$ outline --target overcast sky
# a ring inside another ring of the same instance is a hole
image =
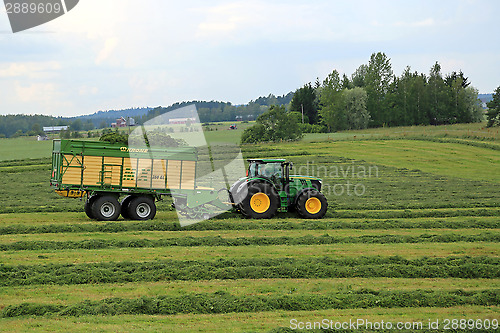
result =
[[[81,0],[77,6],[62,17],[24,32],[12,34],[5,10],[0,12],[0,114],[43,114],[61,116],[88,114],[101,110],[151,106],[167,106],[176,102],[191,100],[218,100],[241,104],[268,94],[282,95],[316,79],[323,80],[333,69],[351,75],[359,65],[366,64],[373,52],[385,52],[391,60],[395,75],[400,75],[406,66],[427,74],[436,60],[442,65],[443,74],[461,69],[480,93],[491,93],[500,84],[499,1],[435,1],[335,1],[331,0],[277,1],[237,1]]]

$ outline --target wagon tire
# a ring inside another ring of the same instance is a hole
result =
[[[129,195],[122,200],[121,205],[121,214],[124,219],[131,219],[131,217],[129,214],[129,210],[128,205],[129,207],[130,203],[134,197],[135,196]]]
[[[128,211],[127,213],[130,218],[134,220],[151,220],[155,217],[156,213],[156,206],[153,199],[149,197],[141,196],[132,198],[132,199],[128,205]]]
[[[121,210],[121,206],[116,197],[108,195],[103,195],[105,196],[100,196],[96,198],[92,205],[92,213],[95,219],[102,221],[115,221],[120,214]]]
[[[90,219],[94,219],[95,221],[96,217],[93,215],[92,208],[94,201],[95,203],[96,196],[92,196],[85,201],[84,208],[86,214]]]

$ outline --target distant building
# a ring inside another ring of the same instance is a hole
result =
[[[37,135],[37,141],[44,141],[48,140],[48,137],[45,135],[41,136],[43,135]]]
[[[196,118],[192,117],[194,118],[175,118],[169,119],[169,124],[185,124],[189,122],[191,123],[195,123],[196,122]]]
[[[113,123],[112,122],[111,127],[115,128],[118,127],[126,127],[127,125],[127,121],[122,117],[119,118],[115,120],[117,121]]]
[[[52,126],[48,127],[43,127],[43,131],[48,134],[51,133],[57,133],[64,130],[64,131],[68,130],[68,126]]]
[[[237,121],[242,121],[243,119],[243,117],[241,116],[236,116],[235,119]]]

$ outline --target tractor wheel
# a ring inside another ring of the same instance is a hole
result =
[[[278,210],[279,200],[277,192],[270,184],[264,183],[257,183],[249,186],[247,195],[241,203],[241,210],[242,214],[251,218],[259,219],[264,218],[270,218],[274,216]]]
[[[91,196],[93,197],[88,198],[84,205],[84,209],[87,216],[91,219],[96,219],[96,218],[93,214],[92,210],[92,206],[96,198],[96,196]]]
[[[327,201],[325,197],[322,193],[315,190],[311,190],[301,194],[297,201],[296,205],[296,209],[299,215],[304,218],[313,219],[318,219],[322,218],[325,214],[327,210],[328,205]]]
[[[103,196],[97,196],[91,207],[92,213],[95,219],[102,221],[113,221],[117,219],[120,214],[120,204],[115,196],[105,195]]]
[[[135,197],[131,200],[128,206],[128,211],[127,213],[130,218],[134,220],[149,220],[154,218],[156,214],[156,206],[153,199],[149,197],[143,196]]]
[[[128,207],[134,196],[130,195],[128,195],[122,200],[121,205],[121,214],[124,219],[131,219],[130,214],[129,216],[129,211]]]

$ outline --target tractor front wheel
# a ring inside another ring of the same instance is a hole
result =
[[[264,183],[257,183],[249,186],[247,196],[243,200],[240,205],[243,215],[257,219],[273,217],[277,212],[279,203],[279,198],[277,192],[270,184]]]
[[[299,215],[304,218],[313,219],[319,219],[323,217],[326,213],[328,204],[326,198],[322,193],[315,190],[303,192],[297,200],[296,209]]]

